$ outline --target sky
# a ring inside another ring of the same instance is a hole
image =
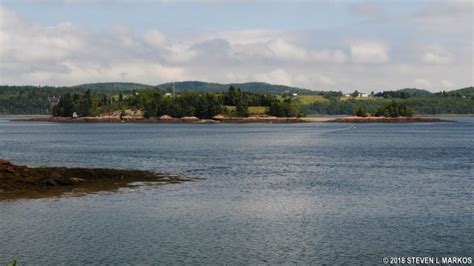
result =
[[[407,88],[417,88],[435,91],[456,89],[473,85],[474,45],[474,0],[429,1],[425,0],[314,0],[59,0],[0,0],[0,85],[50,85],[59,86],[98,82],[135,82],[154,85],[172,81],[196,80],[213,82],[230,83],[258,81],[317,90],[339,90],[346,92],[357,90],[365,92]]]

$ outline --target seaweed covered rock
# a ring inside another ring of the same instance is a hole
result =
[[[116,190],[121,187],[126,187],[134,183],[160,184],[169,183],[177,183],[190,180],[175,176],[161,174],[149,171],[117,169],[91,168],[40,167],[36,168],[31,168],[26,166],[16,165],[5,159],[0,159],[0,199],[23,198],[37,198],[62,195],[67,192],[84,194],[92,192]]]

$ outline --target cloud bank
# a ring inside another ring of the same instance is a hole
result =
[[[472,28],[462,24],[467,18],[472,19],[472,14],[456,7],[465,3],[456,1],[447,8],[442,4],[437,3],[429,6],[417,16],[406,18],[403,23],[393,22],[383,22],[386,29],[397,29],[407,31],[406,35],[417,34],[415,39],[394,40],[390,33],[379,36],[364,33],[357,28],[348,28],[346,35],[344,31],[324,32],[314,31],[296,32],[289,30],[254,29],[222,30],[210,32],[195,32],[179,39],[164,33],[164,29],[152,28],[139,32],[123,25],[99,31],[65,21],[51,26],[46,26],[18,15],[15,11],[0,5],[0,82],[4,84],[71,85],[93,82],[116,81],[127,81],[151,84],[182,80],[198,80],[218,82],[235,82],[258,81],[302,87],[317,90],[337,90],[350,91],[356,89],[364,91],[413,87],[436,90],[472,85],[473,67],[473,51]],[[381,10],[379,6],[369,5],[358,8],[351,7],[347,10],[371,19]],[[450,23],[456,30],[447,32],[444,28],[437,28],[439,23]],[[368,32],[381,25],[363,25]],[[452,16],[458,16],[461,22],[458,26]],[[447,35],[456,42],[445,40]],[[444,8],[451,12],[438,12]]]

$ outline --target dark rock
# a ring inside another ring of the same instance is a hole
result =
[[[0,165],[11,165],[11,162],[8,160],[4,159],[0,159]]]
[[[16,169],[15,168],[11,166],[8,166],[2,170],[5,172],[10,173],[15,173],[16,171]]]
[[[73,183],[80,183],[85,182],[85,179],[80,178],[76,177],[72,177],[68,179]]]
[[[50,178],[54,180],[60,179],[61,177],[62,176],[58,173],[54,172],[50,174]]]
[[[52,179],[56,183],[60,185],[72,185],[73,183],[69,178],[62,176],[59,174],[55,172],[54,172],[50,175],[50,179]]]
[[[52,186],[56,186],[58,185],[56,181],[54,179],[50,178],[50,179],[43,180],[42,183],[42,184],[48,186],[46,185]]]

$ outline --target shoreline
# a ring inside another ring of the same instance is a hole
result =
[[[106,168],[78,168],[56,167],[31,167],[13,164],[8,160],[0,159],[0,200],[25,199],[32,199],[62,196],[81,196],[98,192],[111,192],[116,191],[121,188],[128,188],[146,185],[162,185],[167,184],[180,183],[194,179],[185,178],[174,175],[141,170],[110,169]]]
[[[186,124],[207,124],[230,123],[308,123],[312,121],[303,118],[291,117],[256,116],[254,116],[243,118],[232,118],[210,119],[200,119],[191,117],[175,118],[163,119],[155,118],[133,117],[125,117],[121,118],[116,116],[90,117],[80,117],[76,118],[66,117],[54,117],[50,116],[48,117],[33,117],[22,119],[23,118],[15,119],[11,119],[12,122],[22,122],[26,121],[33,122],[44,122],[67,123],[163,123]]]
[[[244,118],[231,118],[229,117],[217,119],[199,119],[194,117],[172,118],[165,119],[137,117],[125,117],[121,118],[117,116],[87,117],[77,117],[79,118],[63,117],[42,116],[40,117],[18,118],[9,120],[13,122],[22,122],[26,121],[33,122],[75,123],[142,123],[187,124],[214,124],[225,123],[234,124],[257,123],[403,123],[426,122],[455,122],[451,120],[447,120],[432,116],[397,117],[373,117],[375,116],[366,117],[348,116],[333,118],[335,117],[285,117],[263,116],[252,116]]]
[[[440,119],[442,118],[430,117],[424,117],[420,116],[408,117],[403,116],[397,117],[377,117],[373,116],[365,117],[349,116],[345,116],[347,117],[337,118],[325,122],[353,123],[404,123],[427,122],[453,122],[455,121]]]

